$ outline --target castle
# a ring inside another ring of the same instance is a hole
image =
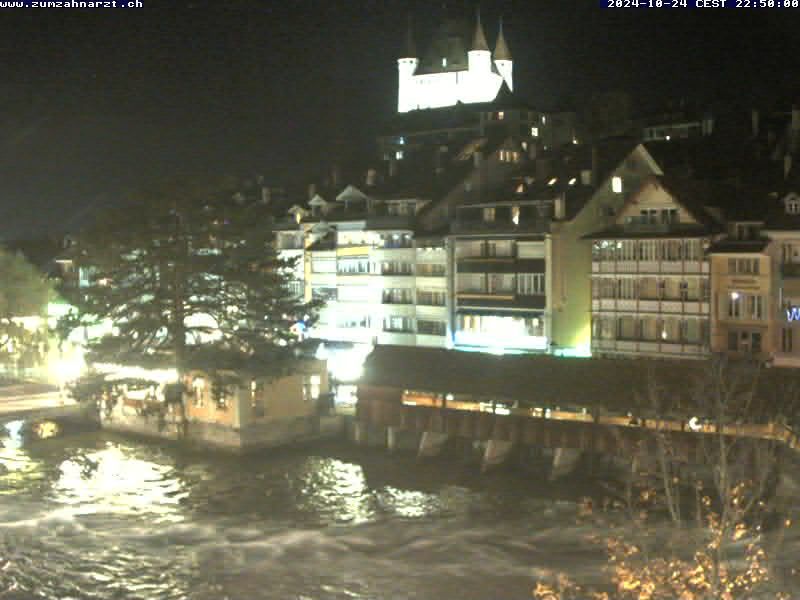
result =
[[[489,102],[494,100],[503,85],[513,91],[513,60],[504,36],[501,20],[494,52],[490,51],[479,14],[471,40],[464,21],[453,20],[445,22],[435,35],[427,53],[421,60],[417,53],[412,30],[410,24],[404,50],[398,61],[399,86],[398,91],[398,112],[402,113],[414,110],[452,106],[461,103]]]

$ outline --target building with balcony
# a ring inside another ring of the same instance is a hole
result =
[[[705,250],[724,234],[722,209],[727,201],[725,191],[716,186],[689,180],[676,180],[661,176],[652,176],[629,195],[615,216],[612,226],[589,236],[592,241],[592,353],[601,355],[668,356],[686,358],[707,356],[711,349],[711,266]]]

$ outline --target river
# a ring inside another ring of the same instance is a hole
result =
[[[0,477],[0,598],[117,599],[399,599],[528,599],[539,576],[563,570],[584,581],[600,580],[604,556],[585,541],[593,531],[576,519],[580,498],[600,492],[582,477],[552,484],[536,469],[516,469],[481,475],[476,464],[442,459],[419,463],[413,457],[337,444],[265,451],[244,457],[194,452],[97,432],[23,444],[13,423],[0,430],[0,462],[5,468]]]

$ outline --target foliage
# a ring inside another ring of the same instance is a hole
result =
[[[0,250],[0,313],[0,353],[6,361],[14,360],[21,364],[32,365],[41,361],[47,344],[47,327],[45,319],[47,315],[47,308],[53,292],[50,282],[33,266],[22,255]],[[20,319],[26,317],[37,317],[43,320],[40,327],[25,326]]]
[[[188,368],[223,368],[237,370],[252,367],[264,372],[284,366],[309,343],[293,333],[292,327],[299,322],[313,323],[319,306],[315,303],[306,303],[290,294],[293,263],[280,258],[274,250],[269,207],[262,203],[245,201],[231,182],[182,181],[164,185],[134,197],[127,206],[108,212],[95,225],[78,238],[70,252],[77,268],[90,277],[88,286],[67,285],[64,294],[77,309],[60,322],[64,334],[83,326],[111,325],[112,332],[89,343],[89,360],[146,366],[171,366],[184,373]]]
[[[617,530],[607,537],[592,535],[590,541],[605,552],[612,591],[587,590],[563,576],[539,583],[533,597],[552,600],[574,598],[612,598],[646,600],[678,599],[686,600],[766,597],[787,598],[788,583],[775,566],[785,530],[791,523],[774,500],[774,488],[781,463],[780,441],[726,433],[726,428],[742,423],[763,422],[765,415],[783,421],[773,405],[767,409],[763,395],[757,393],[760,374],[758,367],[751,364],[733,364],[715,358],[695,383],[690,406],[680,407],[705,418],[706,430],[691,434],[698,441],[701,464],[693,464],[681,455],[666,427],[657,432],[648,452],[642,443],[630,458],[622,495],[600,514],[596,514],[588,500],[580,514],[585,523]],[[674,401],[651,373],[645,393],[639,397],[639,404],[662,416],[675,410]],[[785,398],[782,410],[793,413],[796,397]]]

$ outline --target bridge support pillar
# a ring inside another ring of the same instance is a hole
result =
[[[387,434],[386,438],[387,448],[390,452],[399,451],[413,451],[418,449],[420,441],[420,436],[416,432],[404,430],[397,427],[387,427]]]
[[[552,481],[570,474],[574,471],[582,455],[582,451],[578,449],[558,447],[554,449],[552,465],[549,480]]]
[[[505,462],[509,457],[513,447],[513,443],[511,441],[491,439],[487,441],[483,457],[481,469],[483,473]]]
[[[352,426],[351,437],[352,441],[358,445],[369,446],[383,446],[386,442],[386,430],[382,427],[371,426],[359,421],[355,421]]]
[[[448,438],[447,434],[436,432],[427,432],[427,431],[422,434],[419,445],[418,454],[419,458],[431,457],[438,456]]]

